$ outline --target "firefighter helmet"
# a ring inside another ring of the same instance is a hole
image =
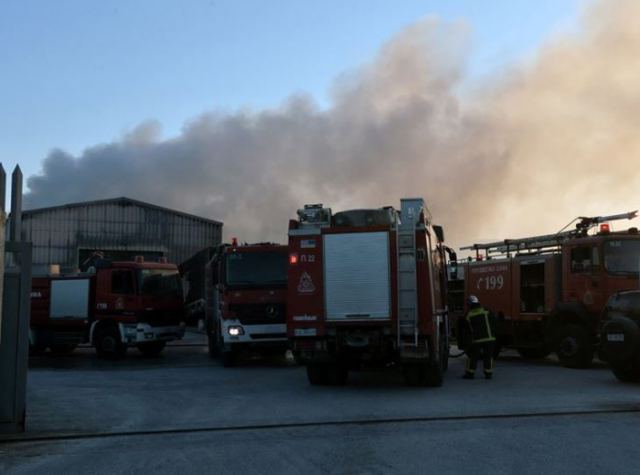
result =
[[[470,295],[468,298],[468,303],[471,305],[479,304],[479,300],[477,296],[473,295]]]

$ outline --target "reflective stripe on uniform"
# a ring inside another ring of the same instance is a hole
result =
[[[490,323],[489,318],[489,312],[482,307],[478,307],[480,308],[473,309],[468,312],[466,316],[466,319],[470,327],[472,328],[471,323],[471,318],[483,316],[484,317],[486,332],[487,330],[487,337],[479,339],[473,339],[473,343],[483,343],[495,341],[495,337],[492,332]]]
[[[473,374],[475,373],[475,369],[471,369],[471,359],[469,356],[467,359],[465,371],[469,374]]]
[[[473,340],[473,343],[484,343],[496,341],[494,336],[489,336],[489,337],[481,339]],[[489,332],[490,334],[490,329]]]

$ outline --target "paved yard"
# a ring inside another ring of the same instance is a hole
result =
[[[123,361],[111,362],[98,360],[90,349],[81,349],[68,358],[33,358],[29,376],[27,433],[18,440],[0,442],[0,466],[2,473],[246,473],[390,473],[412,473],[438,469],[444,473],[470,470],[477,473],[537,473],[541,470],[574,473],[622,473],[640,465],[640,453],[635,449],[640,436],[640,387],[618,383],[602,364],[587,370],[571,370],[559,367],[551,360],[527,362],[508,354],[498,362],[495,380],[461,380],[463,359],[452,359],[443,388],[407,388],[396,369],[351,373],[347,387],[310,387],[304,369],[281,357],[268,360],[247,359],[239,368],[226,369],[208,358],[199,336],[192,336],[187,346],[170,346],[163,357],[147,359],[132,351]]]

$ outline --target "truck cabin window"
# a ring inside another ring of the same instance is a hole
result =
[[[523,263],[520,268],[521,280],[520,278],[521,306],[521,313],[545,313],[545,263]]]
[[[590,272],[599,267],[599,256],[597,247],[591,246],[582,246],[571,249],[571,272],[578,273]]]
[[[134,285],[133,272],[128,270],[113,270],[111,276],[111,285],[112,293],[117,294],[124,294],[122,295],[132,294],[135,292]]]
[[[640,240],[610,240],[605,243],[604,250],[604,261],[605,267],[608,273],[616,275],[621,275],[638,276],[640,269]]]
[[[139,273],[139,286],[141,295],[154,296],[177,295],[182,295],[182,290],[181,283],[178,271],[166,269],[142,269],[138,271]]]
[[[249,252],[243,253],[240,252],[227,255],[226,262],[226,284],[230,287],[267,286],[272,286],[279,287],[286,286],[287,279],[288,257],[286,253],[274,252]]]

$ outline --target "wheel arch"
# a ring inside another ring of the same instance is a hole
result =
[[[549,315],[545,327],[545,333],[548,341],[551,341],[556,332],[563,326],[569,324],[574,324],[582,326],[589,330],[591,334],[590,327],[591,319],[584,305],[579,302],[562,302],[557,304],[553,311]]]
[[[121,341],[123,340],[123,334],[121,326],[115,319],[111,318],[104,318],[106,319],[97,320],[92,323],[90,328],[89,335],[89,342],[91,345],[95,345],[95,336],[98,330],[104,327],[110,326],[114,326],[117,328],[120,335]]]

